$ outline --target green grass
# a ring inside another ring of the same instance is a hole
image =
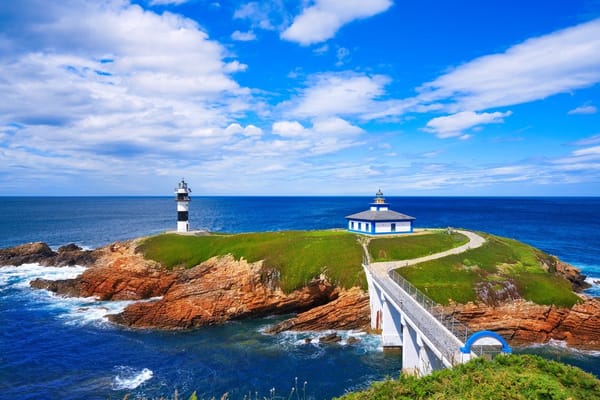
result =
[[[264,267],[277,269],[280,273],[281,288],[288,293],[307,284],[311,280],[324,272],[335,283],[344,288],[359,286],[366,290],[366,282],[361,266],[363,252],[356,235],[343,231],[282,231],[227,235],[187,236],[168,234],[155,236],[145,240],[140,247],[145,257],[159,262],[167,268],[183,267],[190,268],[214,256],[231,254],[237,259],[243,258],[251,262],[264,260]]]
[[[479,358],[453,368],[436,371],[430,375],[420,378],[410,375],[401,375],[399,379],[377,382],[364,391],[346,394],[340,400],[416,399],[472,400],[489,399],[548,399],[558,400],[577,399],[600,400],[600,381],[592,375],[572,366],[530,355],[500,355],[489,361]]]
[[[369,252],[372,260],[377,262],[381,261],[406,260],[425,256],[458,247],[469,242],[466,236],[456,232],[449,234],[445,231],[432,231],[425,234],[411,235],[372,239],[369,243]]]
[[[288,293],[305,285],[323,272],[336,284],[345,288],[356,286],[366,289],[365,277],[361,267],[362,251],[357,235],[344,231],[330,230],[326,231],[293,231],[201,236],[161,235],[146,239],[140,247],[146,257],[158,261],[167,268],[183,267],[190,268],[214,256],[231,254],[237,259],[243,258],[251,262],[264,260],[264,268],[277,269],[280,273],[280,283],[283,290]],[[570,307],[580,300],[566,280],[544,270],[540,263],[552,264],[550,256],[525,244],[509,239],[483,234],[488,239],[482,247],[458,254],[408,267],[401,268],[397,271],[439,304],[448,304],[450,299],[461,304],[477,300],[476,287],[478,282],[494,282],[494,287],[501,290],[503,282],[509,281],[515,284],[521,297],[534,303]],[[430,234],[373,239],[369,245],[370,253],[380,255],[386,259],[407,259],[441,251],[466,243],[466,237],[459,234],[449,235],[444,232],[434,232]]]
[[[478,300],[475,289],[477,282],[488,281],[500,282],[509,280],[515,283],[521,296],[525,299],[540,304],[570,307],[581,300],[573,293],[570,284],[564,279],[544,270],[542,262],[549,263],[550,256],[526,244],[509,239],[481,233],[486,239],[486,243],[479,248],[462,253],[408,267],[397,269],[398,272],[435,301],[442,304],[448,304],[450,299],[460,303]]]

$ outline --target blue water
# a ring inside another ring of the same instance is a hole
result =
[[[294,385],[308,398],[330,398],[387,376],[397,376],[402,363],[397,354],[383,353],[378,336],[360,335],[360,345],[334,345],[304,344],[304,337],[316,334],[283,334],[272,336],[262,334],[261,329],[275,321],[271,319],[230,323],[223,326],[188,332],[132,331],[108,324],[103,315],[120,311],[127,302],[105,303],[87,299],[65,299],[29,289],[28,282],[36,277],[56,279],[74,276],[81,272],[80,268],[44,268],[29,266],[0,268],[0,399],[28,398],[93,399],[122,398],[127,392],[137,397],[173,396],[176,389],[182,398],[195,390],[206,398],[229,392],[235,399],[249,394],[268,397],[274,387],[276,396],[287,398]],[[415,198],[387,198],[393,209],[416,217],[416,227],[461,227],[489,232],[527,242],[579,267],[590,276],[600,278],[600,198]],[[55,247],[72,242],[91,248],[121,240],[160,232],[175,228],[175,204],[171,197],[35,198],[0,197],[0,248],[32,241],[44,241]],[[345,226],[344,216],[365,209],[372,199],[362,197],[194,197],[190,206],[191,228],[225,232],[334,228]],[[574,364],[600,376],[600,357],[598,353],[575,352],[557,345],[520,350],[533,352]],[[597,286],[587,292],[600,296],[600,290]]]

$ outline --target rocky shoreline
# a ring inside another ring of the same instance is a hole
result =
[[[94,250],[84,250],[74,245],[63,246],[55,252],[43,243],[33,243],[0,250],[0,266],[36,263],[46,266],[82,265],[88,267],[78,278],[55,281],[37,279],[31,282],[31,287],[49,290],[63,296],[95,297],[101,300],[152,300],[130,304],[122,313],[108,316],[115,323],[132,328],[153,329],[188,329],[223,323],[229,320],[249,319],[277,314],[297,314],[291,318],[270,327],[267,332],[274,333],[290,330],[300,331],[345,330],[368,330],[370,323],[369,295],[359,288],[343,289],[332,284],[325,275],[315,278],[304,287],[287,294],[280,289],[278,271],[264,267],[262,262],[249,263],[245,260],[236,260],[231,256],[214,257],[190,269],[167,270],[154,261],[146,260],[137,250],[138,240],[133,240],[114,244]],[[494,304],[453,304],[444,308],[475,331],[485,329],[498,332],[514,344],[546,343],[550,340],[561,340],[574,347],[588,349],[600,349],[600,299],[583,296],[584,301],[570,308],[538,305],[520,300],[495,301]],[[571,281],[575,290],[584,288],[584,278],[576,268],[558,261],[551,268]]]

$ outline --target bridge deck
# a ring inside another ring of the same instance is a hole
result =
[[[460,359],[460,347],[465,344],[454,335],[413,297],[387,275],[387,272],[367,267],[371,272],[374,280],[400,309],[401,314],[406,316],[424,336],[424,341],[429,341],[433,348],[438,350],[445,359],[443,363],[451,365],[456,361]]]
[[[422,293],[415,287],[393,270],[401,267],[444,257],[451,254],[457,254],[482,245],[486,241],[482,237],[472,232],[458,230],[469,238],[469,243],[453,249],[417,259],[394,262],[376,263],[370,263],[368,257],[365,261],[365,266],[371,273],[374,280],[396,304],[400,308],[400,312],[406,316],[424,336],[424,341],[429,341],[431,345],[440,352],[443,357],[442,361],[449,366],[461,359],[460,349],[471,333],[465,325],[455,320],[453,316],[449,316],[444,314],[440,305],[434,302]],[[366,258],[368,253],[365,245]]]

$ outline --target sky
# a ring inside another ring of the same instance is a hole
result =
[[[170,195],[183,176],[196,195],[372,195],[380,188],[388,196],[600,196],[600,0],[452,0],[286,0],[258,1],[176,0],[0,0],[0,195]]]

